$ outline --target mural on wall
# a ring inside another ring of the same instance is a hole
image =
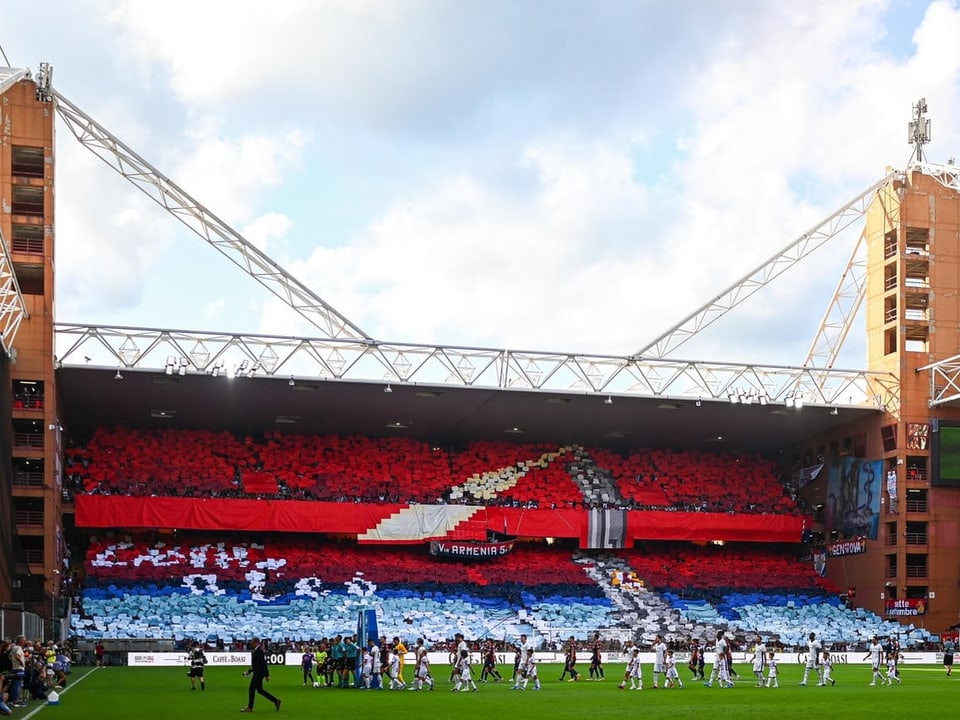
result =
[[[847,535],[864,537],[874,540],[878,537],[879,520],[880,514],[881,480],[884,476],[882,460],[866,460],[850,456],[842,456],[831,462],[829,470],[827,496],[824,520],[827,530]]]

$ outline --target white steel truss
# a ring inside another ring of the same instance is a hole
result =
[[[801,395],[806,405],[871,407],[899,414],[899,385],[895,376],[884,372],[753,365],[548,352],[258,335],[239,335],[174,330],[59,324],[55,325],[58,362],[62,365],[151,370],[175,375],[200,374],[230,378],[272,376],[436,386],[453,386],[665,398],[716,399],[747,404],[785,403]]]
[[[866,255],[864,231],[859,235],[853,251],[819,327],[804,362],[804,367],[831,368],[835,362],[857,314],[862,306],[866,290]]]
[[[30,71],[27,69],[21,69],[6,67],[0,67],[0,96],[8,90],[8,89],[21,80],[30,78]]]
[[[917,170],[933,178],[945,187],[960,192],[960,167],[954,164],[939,164],[923,162],[924,163],[912,163],[908,168],[908,172]]]
[[[51,89],[50,94],[57,112],[80,143],[256,280],[297,312],[327,337],[370,341],[369,337],[358,327],[257,248],[97,122],[57,91]]]
[[[943,360],[918,368],[916,372],[920,373],[925,371],[929,373],[930,388],[928,406],[935,407],[945,405],[957,401],[960,397],[960,355],[955,355]]]
[[[899,174],[892,172],[865,190],[827,218],[792,242],[775,255],[722,292],[718,296],[689,315],[636,353],[640,357],[665,358],[694,336],[723,316],[776,278],[864,216],[875,192]]]
[[[8,247],[3,235],[2,229],[0,229],[0,346],[5,354],[14,359],[12,349],[15,336],[23,319],[29,316],[23,296],[21,292],[13,266]]]

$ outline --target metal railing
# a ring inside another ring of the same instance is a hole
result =
[[[43,526],[44,520],[44,512],[41,510],[14,510],[14,521],[16,525],[23,526]]]

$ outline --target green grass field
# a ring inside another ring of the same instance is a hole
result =
[[[650,666],[645,666],[643,692],[616,689],[624,668],[617,665],[606,666],[606,681],[558,682],[561,666],[540,665],[542,691],[511,692],[509,683],[479,684],[480,692],[451,694],[445,666],[433,667],[438,686],[435,692],[366,691],[302,687],[298,667],[274,667],[267,689],[283,700],[279,713],[263,698],[258,697],[254,713],[259,716],[291,718],[402,717],[421,720],[528,717],[538,720],[562,720],[580,718],[621,720],[634,712],[647,718],[737,720],[752,718],[849,720],[903,717],[913,720],[949,716],[956,701],[960,676],[945,678],[943,669],[935,666],[903,666],[901,686],[869,687],[871,672],[868,665],[835,666],[836,687],[798,687],[803,668],[781,665],[780,689],[755,689],[749,667],[738,666],[742,679],[733,689],[705,688],[702,683],[689,681],[685,667],[681,675],[686,688],[653,691]],[[207,668],[207,690],[191,692],[184,668],[103,668],[76,667],[57,707],[33,701],[29,708],[16,710],[14,717],[35,717],[39,720],[61,717],[73,720],[130,720],[136,718],[166,718],[208,720],[237,717],[246,700],[247,680],[241,676],[242,668]],[[508,678],[512,668],[500,668]]]

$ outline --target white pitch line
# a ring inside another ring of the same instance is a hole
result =
[[[69,690],[73,688],[77,684],[85,679],[99,668],[95,667],[89,670],[83,675],[72,682],[69,683],[68,686],[61,691],[58,691],[58,695],[63,696]],[[47,707],[47,703],[44,702],[28,712],[26,715],[22,716],[22,720],[28,720],[40,712]]]

